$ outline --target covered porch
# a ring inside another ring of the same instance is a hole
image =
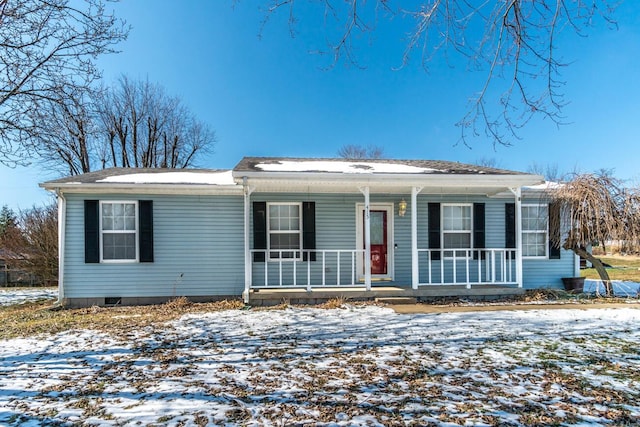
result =
[[[234,177],[242,179],[244,190],[245,266],[245,302],[264,299],[319,300],[340,296],[355,299],[369,299],[382,296],[426,298],[453,296],[496,297],[523,292],[521,219],[521,187],[538,183],[541,177],[527,174],[498,172],[490,174],[483,171],[472,173],[435,173],[428,168],[411,166],[420,172],[380,173],[339,173],[279,171],[288,161],[275,160],[234,170]],[[513,205],[511,212],[513,227],[511,244],[505,243],[505,204]],[[485,229],[485,204],[491,207],[491,216],[501,209],[501,226],[492,216],[490,227]],[[446,228],[452,221],[465,224],[463,232]],[[350,167],[376,167],[375,163],[358,162]],[[291,221],[285,231],[278,227],[284,220]],[[272,244],[285,240],[290,244],[285,247]],[[274,168],[277,172],[255,171],[261,168]],[[316,230],[321,239],[315,240]]]

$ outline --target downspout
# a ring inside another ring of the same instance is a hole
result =
[[[243,300],[245,304],[249,304],[249,298],[252,279],[252,261],[250,245],[250,196],[253,190],[248,184],[248,179],[245,175],[242,179],[243,181],[244,209],[244,243],[245,285],[243,295]]]
[[[65,299],[64,284],[65,249],[66,237],[66,200],[61,190],[56,188],[55,192],[58,199],[58,299],[57,304],[63,304]]]

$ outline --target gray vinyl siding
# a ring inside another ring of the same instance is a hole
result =
[[[65,298],[198,296],[221,295],[240,295],[244,288],[243,201],[242,196],[211,196],[117,195],[67,195],[67,205],[64,284]],[[84,199],[105,200],[153,200],[154,246],[154,263],[114,263],[85,264],[84,259]]]

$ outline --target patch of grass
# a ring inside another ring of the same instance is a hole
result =
[[[599,258],[603,262],[612,266],[613,267],[607,269],[610,279],[615,280],[620,280],[640,282],[640,257],[636,256],[611,255],[599,257]],[[599,279],[599,276],[597,272],[594,268],[582,269],[580,274],[584,277],[591,279]]]
[[[122,331],[124,336],[133,328],[137,329],[148,325],[162,323],[174,320],[188,313],[198,313],[242,308],[244,304],[239,300],[228,300],[209,303],[190,303],[187,299],[179,298],[160,305],[113,307],[93,307],[77,309],[55,309],[50,301],[38,302],[0,307],[0,322],[3,326],[0,330],[0,339],[31,336],[42,334],[56,333],[73,329],[93,329],[113,332]]]

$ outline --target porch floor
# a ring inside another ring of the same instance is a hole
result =
[[[409,286],[374,286],[368,291],[362,287],[346,287],[348,286],[313,288],[310,292],[303,288],[282,288],[252,289],[249,294],[249,304],[256,306],[263,306],[276,305],[286,301],[292,304],[318,304],[334,298],[342,298],[353,301],[372,300],[376,298],[414,298],[418,301],[426,301],[441,298],[454,297],[463,297],[479,300],[521,295],[525,293],[524,289],[513,286],[499,285],[472,285],[470,289],[463,285],[436,285],[422,286],[417,289],[413,289]]]

